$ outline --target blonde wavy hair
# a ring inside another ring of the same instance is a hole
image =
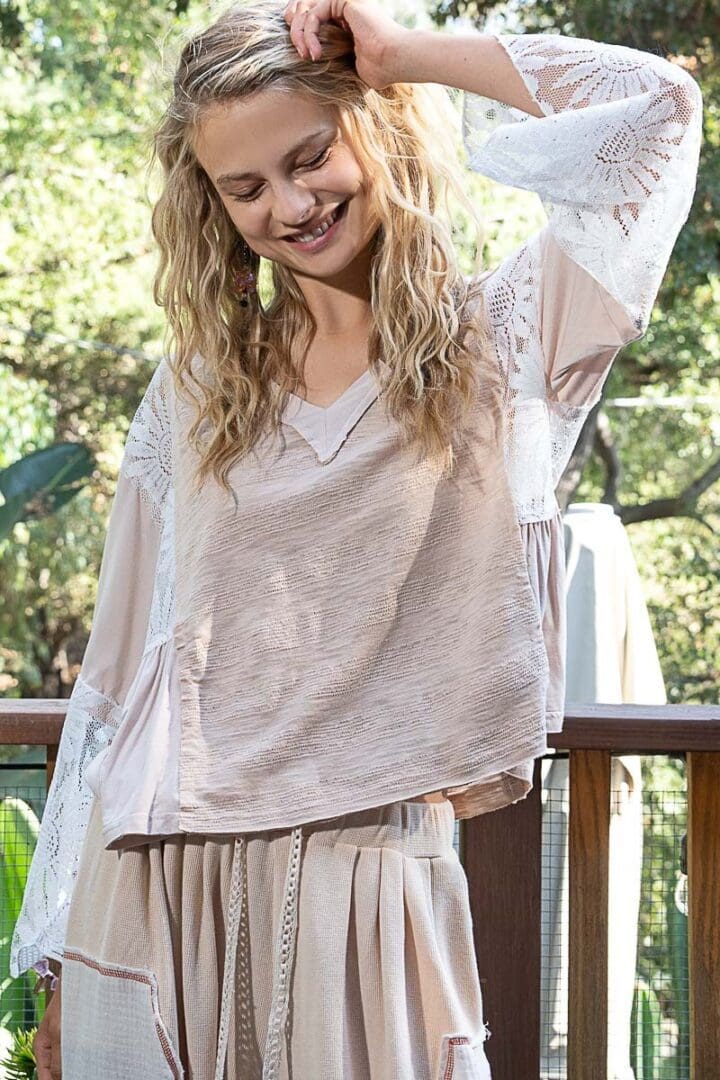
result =
[[[152,212],[152,231],[161,251],[153,295],[167,316],[166,350],[177,391],[192,396],[198,414],[187,435],[199,454],[198,483],[211,473],[228,490],[228,468],[251,451],[268,429],[279,429],[288,391],[304,386],[303,374],[291,360],[291,342],[304,354],[318,328],[290,269],[271,261],[272,298],[264,308],[259,292],[244,309],[233,292],[233,273],[240,268],[239,235],[193,149],[207,109],[269,89],[305,94],[333,110],[357,158],[381,224],[373,241],[370,275],[371,321],[368,362],[378,378],[389,413],[398,421],[404,445],[414,444],[421,455],[443,455],[452,463],[452,443],[477,398],[477,348],[487,341],[482,304],[472,302],[478,291],[460,272],[451,229],[439,213],[451,188],[481,232],[481,226],[463,190],[454,135],[458,117],[446,88],[437,85],[396,83],[378,92],[367,87],[355,72],[352,37],[333,23],[322,27],[323,60],[315,63],[300,58],[290,38],[280,0],[252,0],[229,7],[207,28],[183,43],[174,76],[170,101],[152,135],[150,168],[159,160],[164,182]],[[261,258],[250,252],[250,267],[259,279]],[[469,331],[475,339],[471,350],[466,342]],[[380,357],[389,368],[384,374],[378,363]]]

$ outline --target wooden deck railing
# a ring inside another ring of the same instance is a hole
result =
[[[685,753],[687,762],[690,1025],[691,1080],[720,1080],[720,706],[597,706],[569,709],[562,734],[550,736],[550,747],[570,753],[569,869],[569,943],[568,1080],[606,1080],[608,1033],[608,900],[612,754]],[[486,1045],[494,1080],[538,1080],[540,1075],[541,909],[541,838],[542,834],[541,761],[536,762],[534,791],[518,804],[462,823],[461,853],[469,885],[486,1018],[493,1035]],[[0,744],[43,745],[47,746],[47,780],[51,781],[66,705],[63,700],[0,700]]]
[[[552,748],[570,752],[569,833],[569,923],[568,1080],[606,1080],[608,1041],[608,900],[612,755],[684,752],[687,756],[688,818],[689,972],[692,1080],[720,1080],[720,707],[600,705],[569,709],[562,733],[548,738]],[[466,821],[463,833],[463,859],[469,883],[488,1025],[498,1035],[487,1042],[494,1080],[538,1080],[540,1073],[541,867],[541,761],[537,761],[534,787],[527,799],[505,809]]]

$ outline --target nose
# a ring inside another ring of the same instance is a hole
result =
[[[315,199],[312,193],[303,185],[288,184],[276,191],[273,210],[273,215],[283,231],[295,230],[302,226],[312,215],[315,204]]]

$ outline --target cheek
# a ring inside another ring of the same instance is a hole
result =
[[[257,238],[261,239],[265,231],[265,216],[260,212],[255,212],[249,207],[241,203],[230,202],[225,204],[227,212],[236,229],[247,239]]]
[[[333,176],[343,189],[353,195],[362,193],[364,182],[363,172],[358,161],[352,154],[345,152],[337,155],[334,162]]]

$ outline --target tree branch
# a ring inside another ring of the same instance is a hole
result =
[[[624,524],[677,516],[686,516],[702,522],[707,527],[713,529],[699,513],[696,505],[699,497],[720,479],[720,457],[718,457],[706,470],[675,497],[652,500],[648,503],[625,507],[616,506],[616,510]]]
[[[621,483],[622,465],[612,435],[608,419],[606,413],[599,413],[595,433],[594,448],[605,465],[606,471],[606,483],[603,501],[611,504],[616,508],[618,504],[618,489]]]

